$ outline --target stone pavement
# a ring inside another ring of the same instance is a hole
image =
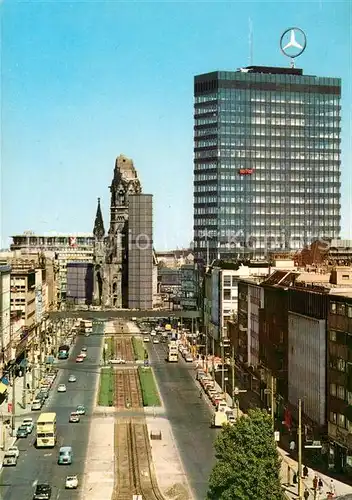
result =
[[[105,499],[109,500],[112,496],[114,487],[114,470],[115,466],[114,453],[114,427],[115,417],[113,416],[99,417],[92,416],[89,433],[89,439],[87,451],[87,459],[85,465],[84,475],[81,479],[80,496],[81,500],[100,500]]]
[[[146,416],[146,421],[148,429],[149,439],[152,432],[161,432],[161,440],[150,440],[152,457],[158,485],[161,492],[166,499],[171,500],[191,500],[193,497],[188,483],[186,474],[183,467],[169,421],[161,416]]]

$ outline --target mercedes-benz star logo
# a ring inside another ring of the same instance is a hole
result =
[[[307,42],[305,33],[300,28],[294,27],[286,30],[282,35],[280,41],[280,47],[283,54],[288,57],[292,59],[297,57],[303,53],[306,47]]]

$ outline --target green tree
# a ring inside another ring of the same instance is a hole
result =
[[[226,425],[218,436],[215,445],[217,461],[210,476],[207,500],[284,500],[283,492],[280,482],[280,461],[274,440],[271,417],[266,412],[258,409],[248,411],[248,416],[244,415],[239,418],[233,426]]]

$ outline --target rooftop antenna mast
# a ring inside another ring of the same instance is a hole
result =
[[[251,18],[249,18],[249,36],[248,40],[249,44],[249,65],[252,66],[253,64],[253,26]]]

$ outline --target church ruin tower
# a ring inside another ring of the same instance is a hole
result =
[[[95,305],[102,305],[104,290],[104,279],[105,251],[105,246],[104,241],[105,231],[101,209],[100,202],[100,198],[98,198],[98,203],[94,226],[93,232],[94,238],[93,264],[94,266],[94,282],[93,301]]]
[[[141,194],[141,185],[135,168],[132,160],[121,154],[116,160],[113,179],[110,188],[111,195],[110,210],[110,225],[106,242],[106,264],[105,269],[106,283],[106,296],[103,292],[103,305],[107,306],[120,308],[124,306],[123,301],[124,289],[127,284],[127,270],[128,232],[127,224],[128,214],[128,195]]]

